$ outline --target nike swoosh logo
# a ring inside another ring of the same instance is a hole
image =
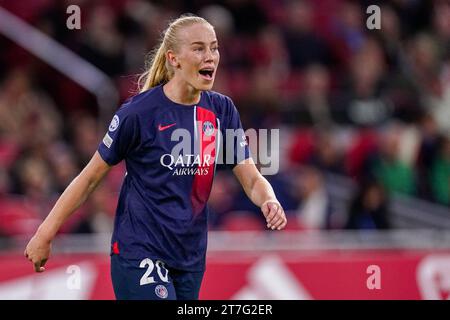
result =
[[[159,123],[158,129],[159,131],[163,131],[177,124],[175,123],[171,124],[168,125],[164,126],[163,126],[160,124]]]

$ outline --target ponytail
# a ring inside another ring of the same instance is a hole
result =
[[[166,53],[164,42],[162,42],[157,50],[155,50],[151,53],[147,69],[143,74],[141,74],[138,80],[139,91],[143,92],[152,88],[160,84],[168,82],[170,80],[168,67],[167,65],[165,53]]]

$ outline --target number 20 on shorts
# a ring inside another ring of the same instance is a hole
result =
[[[156,267],[157,273],[161,281],[164,282],[168,283],[169,282],[168,275],[168,271],[165,267],[163,262],[159,260],[158,260],[154,263],[151,259],[147,258],[143,260],[142,260],[140,264],[140,268],[147,268],[146,272],[144,274],[141,278],[140,281],[140,286],[149,284],[156,283],[155,279],[151,275],[156,265]]]

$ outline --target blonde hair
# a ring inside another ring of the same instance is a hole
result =
[[[178,43],[178,37],[177,37],[179,30],[187,26],[190,26],[197,23],[205,23],[213,27],[207,20],[201,17],[190,14],[185,14],[169,23],[169,25],[163,33],[159,45],[150,54],[146,64],[146,71],[139,76],[138,81],[138,87],[140,92],[143,92],[156,86],[168,82],[173,77],[174,71],[172,66],[168,62],[166,58],[166,54],[168,50],[175,50]]]

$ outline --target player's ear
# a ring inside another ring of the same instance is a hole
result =
[[[180,66],[178,59],[174,52],[172,50],[168,50],[166,54],[166,57],[170,65],[175,68],[179,68]]]

